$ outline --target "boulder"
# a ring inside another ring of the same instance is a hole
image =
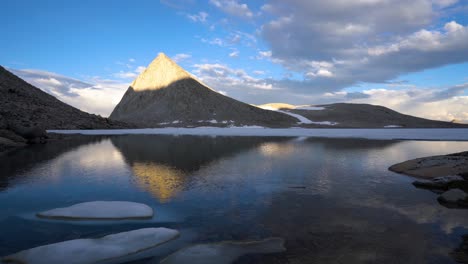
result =
[[[437,189],[448,190],[452,185],[457,184],[462,184],[465,180],[462,176],[456,175],[452,175],[448,176],[445,176],[437,177],[431,180],[419,180],[412,182],[415,187],[427,189]]]
[[[441,194],[438,198],[439,202],[443,203],[441,204],[446,204],[450,207],[451,205],[456,206],[464,206],[468,205],[468,194],[463,191],[464,190],[458,189],[451,189]]]

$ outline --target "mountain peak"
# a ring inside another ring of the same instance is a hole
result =
[[[182,68],[175,62],[163,53],[159,53],[157,57],[149,64],[145,71],[142,72],[133,82],[131,86],[135,91],[156,90],[166,87],[175,82],[179,81],[183,79],[192,78],[190,74]]]

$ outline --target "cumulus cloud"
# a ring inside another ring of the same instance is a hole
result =
[[[378,0],[366,1],[350,1],[332,0],[328,1],[308,0],[292,0],[287,3],[277,0],[272,0],[261,9],[270,15],[270,20],[262,26],[261,34],[272,49],[259,54],[258,58],[268,58],[289,70],[301,73],[309,80],[309,89],[321,89],[325,91],[337,91],[360,82],[370,82],[379,83],[396,78],[400,75],[450,64],[468,61],[468,28],[454,21],[449,22],[440,28],[434,28],[433,22],[441,8],[453,5],[457,1],[435,1],[425,0],[405,1],[401,0],[389,1]]]
[[[130,84],[118,81],[99,78],[93,78],[86,82],[54,73],[40,70],[17,70],[9,69],[16,75],[33,85],[54,96],[60,100],[77,108],[90,113],[99,114],[103,116],[108,116],[120,100]]]
[[[24,79],[31,84],[53,95],[64,95],[72,97],[77,95],[71,92],[70,93],[70,88],[74,88],[78,89],[85,88],[92,86],[91,84],[75,79],[64,76],[54,73],[40,70],[30,69],[17,70],[15,69],[7,69],[16,75]]]
[[[253,77],[245,72],[245,70],[241,69],[233,69],[225,65],[221,64],[194,64],[194,73],[196,77],[211,87],[225,91],[235,90],[248,93],[248,89],[261,90],[270,90],[274,89],[272,85],[265,80]]]
[[[228,14],[234,16],[242,17],[247,18],[252,18],[253,16],[253,12],[249,9],[248,5],[244,3],[244,4],[240,3],[236,0],[210,0],[210,3],[223,11]]]

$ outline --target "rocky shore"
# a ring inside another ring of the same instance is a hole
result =
[[[468,151],[456,153],[445,155],[425,157],[411,160],[396,164],[389,167],[389,170],[395,172],[419,178],[421,178],[412,183],[417,188],[426,189],[435,193],[439,194],[437,201],[443,206],[449,208],[464,209],[468,209]],[[456,261],[462,263],[468,263],[468,235],[463,236],[461,245],[451,253]]]

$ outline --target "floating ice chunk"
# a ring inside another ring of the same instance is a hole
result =
[[[193,264],[227,264],[231,263],[241,256],[247,254],[257,253],[258,254],[276,253],[285,251],[284,245],[284,240],[280,238],[271,238],[260,241],[244,242],[223,242],[212,244],[200,244],[187,247],[176,252],[161,261],[160,264],[184,264],[188,263]]]
[[[9,256],[3,257],[1,261],[8,262],[30,264],[49,264],[56,263],[79,264],[97,263],[106,260],[122,257],[154,247],[169,241],[179,236],[179,231],[165,228],[145,228],[136,230],[109,235],[96,239],[79,239],[66,241],[37,247],[19,252]]]
[[[96,220],[99,219],[138,219],[151,218],[153,215],[153,209],[145,204],[123,201],[95,201],[91,202],[88,202],[76,204],[68,207],[54,209],[38,213],[37,216],[46,218],[75,220],[90,219]]]

